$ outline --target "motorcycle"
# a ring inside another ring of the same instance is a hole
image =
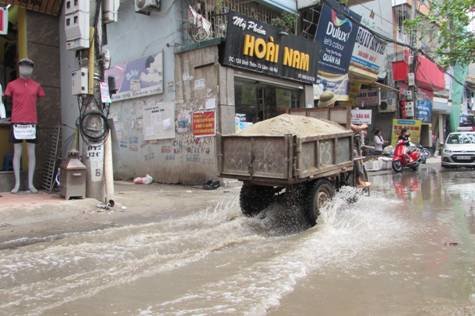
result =
[[[392,166],[393,170],[398,173],[402,171],[406,167],[413,169],[415,171],[417,171],[421,162],[421,151],[417,147],[413,146],[406,146],[406,141],[402,140],[399,140],[396,145],[393,155]]]

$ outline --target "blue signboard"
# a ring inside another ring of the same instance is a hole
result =
[[[356,38],[358,31],[358,26],[355,22],[359,23],[362,17],[353,12],[346,7],[339,4],[333,0],[328,0],[323,4],[317,30],[315,40],[319,42],[321,49],[319,56],[319,71],[335,74],[344,74],[348,72],[349,65],[351,60]]]
[[[416,100],[416,106],[415,111],[416,119],[418,119],[425,123],[432,123],[432,101],[427,99]]]

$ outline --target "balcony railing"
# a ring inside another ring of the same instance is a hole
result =
[[[282,16],[281,12],[273,10],[254,1],[238,0],[203,0],[201,1],[195,0],[184,6],[183,11],[184,22],[183,24],[184,42],[185,48],[215,39],[224,38],[226,33],[227,17],[227,12],[234,11],[263,22],[271,24],[273,20]]]

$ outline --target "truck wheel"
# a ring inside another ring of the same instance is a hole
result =
[[[335,194],[335,188],[333,184],[329,181],[325,179],[321,179],[309,185],[306,197],[305,195],[303,209],[304,215],[308,223],[312,226],[314,226],[318,217],[320,214],[320,210],[324,204],[331,200]]]
[[[258,215],[259,213],[271,204],[274,198],[275,192],[273,187],[255,185],[248,183],[244,183],[241,189],[240,194],[240,205],[243,215],[250,217]]]

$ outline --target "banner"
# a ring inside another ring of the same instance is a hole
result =
[[[214,110],[208,110],[204,111],[193,112],[192,123],[192,132],[195,137],[208,137],[216,135],[216,118]]]
[[[116,86],[118,89],[117,93],[112,96],[112,101],[118,101],[146,96],[163,93],[163,53],[161,52],[157,54],[143,57],[139,59],[129,62],[116,65],[106,72],[106,78],[110,76],[115,77]]]
[[[415,114],[416,119],[420,120],[425,123],[432,123],[432,101],[427,99],[421,99],[423,100],[418,100],[416,101]]]
[[[352,124],[361,125],[361,124],[365,124],[370,125],[372,122],[372,110],[353,109],[351,112],[352,116]]]
[[[348,74],[334,76],[318,75],[318,76],[317,84],[314,87],[314,95],[315,99],[319,99],[320,94],[325,91],[329,91],[333,92],[337,99],[337,101],[348,101],[349,97],[349,78]]]
[[[292,35],[284,34],[278,29],[272,26],[252,19],[231,11],[228,15],[227,29],[224,53],[221,59],[221,63],[226,66],[234,67],[248,70],[275,77],[284,78],[309,84],[316,84],[318,45],[316,42],[308,40],[302,37]]]
[[[394,119],[393,119],[392,132],[392,145],[394,146],[397,142],[399,136],[403,128],[406,128],[410,134],[411,143],[412,142],[417,144],[420,143],[421,127],[421,121],[419,120]]]
[[[358,26],[353,23],[347,15],[351,17],[354,21],[360,22],[362,17],[353,12],[346,7],[339,4],[333,0],[327,0],[323,4],[315,37],[321,48],[321,52],[318,56],[319,60],[318,66],[320,71],[335,74],[343,74],[347,73],[353,51],[358,30]]]

